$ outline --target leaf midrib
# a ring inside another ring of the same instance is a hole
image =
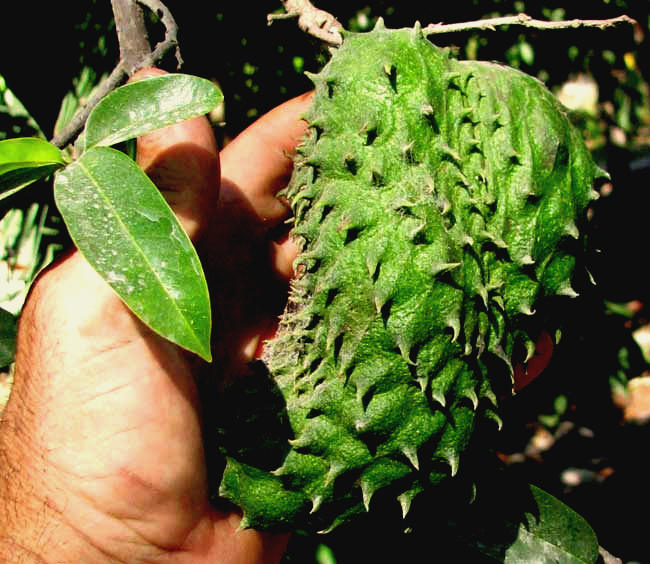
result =
[[[141,255],[150,271],[158,281],[163,289],[169,301],[171,301],[175,309],[183,321],[185,326],[193,337],[197,345],[199,350],[203,351],[203,347],[198,337],[177,303],[173,298],[162,281],[141,247],[129,231],[117,211],[116,207],[101,188],[102,187],[80,159],[77,163],[90,180],[109,207],[122,229],[133,244],[139,254]],[[162,196],[158,192],[158,196],[168,205]],[[104,147],[106,149],[111,150],[110,148]]]

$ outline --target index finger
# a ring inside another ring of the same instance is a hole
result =
[[[137,162],[160,190],[176,214],[191,239],[196,240],[207,226],[212,218],[212,211],[216,204],[219,182],[219,158],[217,144],[210,123],[204,115],[145,134],[137,139]],[[147,77],[163,75],[167,72],[154,68],[147,68],[139,71],[131,79],[132,81]]]
[[[307,125],[302,117],[311,104],[313,93],[309,92],[288,101],[275,108],[260,118],[240,134],[221,151],[222,178],[221,183],[221,199],[224,203],[231,199],[244,197],[250,206],[268,228],[273,227],[287,216],[288,211],[286,207],[276,196],[277,192],[286,185],[291,174],[293,166],[292,158],[298,145],[306,132]]]

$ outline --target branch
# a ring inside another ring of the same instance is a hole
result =
[[[342,42],[342,38],[339,32],[343,27],[334,16],[313,6],[309,0],[282,0],[287,13],[281,14],[269,14],[267,17],[269,24],[278,19],[284,19],[297,17],[300,29],[332,46],[339,46]]]
[[[151,53],[151,48],[147,37],[147,33],[141,9],[139,5],[131,0],[111,0],[118,39],[120,51],[120,61],[128,73],[132,74],[139,63],[142,59]]]
[[[542,30],[561,30],[581,28],[595,28],[603,30],[624,24],[638,25],[635,20],[625,15],[606,20],[584,20],[576,19],[564,21],[546,21],[536,20],[526,14],[493,18],[475,21],[450,24],[437,23],[428,25],[422,30],[425,35],[429,35],[478,30],[495,30],[498,26],[511,25],[517,25]],[[311,35],[322,40],[332,46],[339,46],[342,40],[339,30],[343,28],[334,16],[313,6],[309,0],[282,0],[287,13],[281,14],[271,14],[267,16],[269,24],[278,19],[284,19],[298,17],[298,25],[302,30]]]
[[[422,30],[425,35],[430,35],[475,30],[495,30],[498,26],[509,25],[517,25],[542,30],[563,30],[581,28],[596,28],[602,30],[618,26],[622,24],[629,24],[636,25],[637,21],[625,15],[606,20],[583,20],[577,19],[562,21],[546,21],[536,20],[526,14],[520,14],[513,16],[499,17],[475,21],[450,24],[437,23],[428,25]]]
[[[60,148],[64,147],[73,140],[83,128],[90,113],[101,99],[121,84],[125,78],[142,68],[155,65],[170,49],[175,48],[178,66],[182,66],[182,60],[178,47],[176,22],[164,4],[158,0],[112,0],[120,48],[120,60],[109,76],[99,84],[86,103],[80,108],[62,131],[52,139],[51,143]],[[135,6],[136,2],[145,6],[158,15],[165,28],[165,37],[151,52],[145,34],[138,39],[134,38],[136,34],[143,34],[145,29],[141,11]],[[125,22],[124,17],[138,19],[139,22]],[[147,48],[143,48],[142,40],[147,43]]]

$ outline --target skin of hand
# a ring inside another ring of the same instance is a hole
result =
[[[20,319],[14,387],[0,427],[0,557],[15,562],[139,562],[249,564],[279,562],[285,550],[288,536],[238,529],[239,514],[210,505],[204,445],[206,408],[201,406],[197,383],[206,378],[219,381],[241,372],[260,351],[260,342],[272,333],[284,303],[296,250],[282,228],[290,211],[275,195],[289,180],[293,164],[290,157],[306,128],[300,117],[310,105],[311,94],[292,99],[264,116],[219,151],[207,119],[199,118],[139,138],[136,159],[166,197],[198,249],[210,286],[213,305],[214,369],[154,334],[135,318],[79,254],[73,251],[41,275],[33,286]],[[547,341],[540,339],[544,346],[526,368],[518,367],[515,374],[522,385],[542,371],[551,356]],[[148,68],[138,76],[163,72]]]

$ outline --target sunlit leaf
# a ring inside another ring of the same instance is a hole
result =
[[[55,183],[55,200],[74,242],[88,261],[139,318],[156,332],[175,343],[210,361],[210,338],[211,316],[207,286],[197,254],[187,235],[157,188],[133,161],[117,150],[105,147],[96,147],[87,151],[75,162],[56,175]]]
[[[85,148],[112,145],[169,125],[208,113],[222,101],[223,96],[220,90],[211,82],[205,79],[185,74],[169,74],[144,79],[122,86],[104,97],[91,113],[85,127]]]
[[[11,139],[0,141],[0,200],[36,181],[50,175],[65,164],[61,151],[53,145],[39,138],[28,137]]]
[[[50,143],[39,138],[29,137],[21,137],[0,141],[0,175],[11,168],[15,163],[30,162],[37,162],[45,164],[57,163],[58,164],[64,164],[63,156],[60,150]]]

